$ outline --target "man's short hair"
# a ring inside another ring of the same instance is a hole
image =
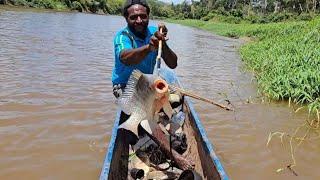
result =
[[[128,13],[127,9],[131,6],[137,4],[139,4],[143,6],[147,9],[147,13],[149,16],[150,10],[149,6],[146,0],[125,0],[122,11],[122,13],[124,17],[128,17]]]

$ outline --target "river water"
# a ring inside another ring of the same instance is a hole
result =
[[[98,179],[113,125],[116,109],[111,91],[111,72],[113,64],[113,37],[118,30],[126,25],[123,17],[72,13],[37,12],[28,10],[0,8],[0,174],[0,179]],[[222,103],[224,99],[230,100],[237,110],[233,114],[203,102],[193,101],[215,150],[231,179],[319,179],[320,147],[319,141],[307,141],[298,148],[295,155],[297,166],[293,169],[298,173],[298,177],[287,169],[279,174],[276,170],[291,163],[290,148],[286,137],[282,145],[279,138],[273,139],[267,148],[268,133],[277,131],[291,133],[308,117],[305,111],[295,112],[285,103],[262,102],[257,96],[257,89],[253,76],[244,70],[238,51],[241,41],[218,36],[199,30],[172,24],[167,24],[169,31],[169,44],[179,57],[178,66],[175,70],[185,88]],[[158,22],[152,21],[153,26]]]

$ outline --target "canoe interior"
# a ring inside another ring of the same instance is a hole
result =
[[[188,146],[188,156],[192,158],[195,163],[195,168],[196,172],[200,174],[203,179],[221,179],[220,175],[211,157],[208,149],[204,142],[199,130],[196,125],[194,117],[191,113],[187,104],[185,102],[183,110],[186,114],[186,120],[183,126],[183,131],[186,133]],[[110,169],[108,175],[108,179],[114,180],[117,179],[128,179],[128,168],[129,150],[129,146],[128,131],[120,129],[118,129],[117,132],[112,158],[110,165]],[[121,113],[119,123],[120,124],[128,118],[125,114]]]
[[[219,159],[216,155],[210,141],[207,137],[201,122],[191,102],[188,97],[185,97],[183,101],[183,110],[186,115],[186,119],[183,128],[184,133],[186,133],[188,148],[188,156],[192,158],[195,163],[195,171],[205,179],[220,179],[227,180],[229,179]],[[112,135],[101,173],[100,180],[110,179],[111,180],[128,179],[129,144],[130,140],[128,137],[128,130],[118,129],[118,126],[126,120],[129,117],[119,110],[117,114],[112,132]],[[167,69],[161,68],[159,72],[164,79],[170,84],[175,84],[181,87],[181,84],[173,71]]]

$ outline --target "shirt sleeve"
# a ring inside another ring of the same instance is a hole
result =
[[[119,34],[115,37],[114,42],[115,55],[119,60],[120,58],[120,53],[123,51],[121,50],[128,49],[132,49],[133,47],[132,48],[132,43],[129,37],[125,35],[120,33],[121,34]]]
[[[149,30],[152,35],[159,29],[155,26],[149,26]]]

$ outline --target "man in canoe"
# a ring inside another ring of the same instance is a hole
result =
[[[169,47],[166,42],[168,30],[164,24],[159,24],[158,28],[152,26],[148,26],[150,9],[146,1],[147,0],[126,0],[123,7],[123,15],[127,23],[127,27],[119,31],[114,38],[114,42],[115,64],[113,68],[112,74],[113,92],[116,97],[120,97],[119,96],[126,85],[130,75],[135,68],[146,74],[152,74],[156,63],[157,51],[160,39],[163,43],[162,52],[162,57],[168,67],[174,69],[177,65],[177,56]],[[162,28],[162,33],[158,30]]]
[[[157,51],[160,39],[163,43],[162,48],[162,57],[168,67],[174,69],[177,65],[177,56],[169,47],[166,43],[168,30],[164,24],[159,24],[158,28],[150,26],[148,26],[150,9],[146,1],[144,0],[127,0],[124,4],[123,11],[123,15],[127,23],[127,27],[119,31],[116,35],[114,39],[115,65],[112,72],[113,94],[118,98],[123,92],[128,82],[130,76],[135,69],[140,71],[145,74],[152,74],[156,63]],[[159,145],[166,155],[170,156],[182,170],[193,168],[194,163],[176,152],[175,150],[170,151],[169,142],[160,128],[158,127],[152,130],[151,137]],[[159,32],[161,28],[163,32]]]

